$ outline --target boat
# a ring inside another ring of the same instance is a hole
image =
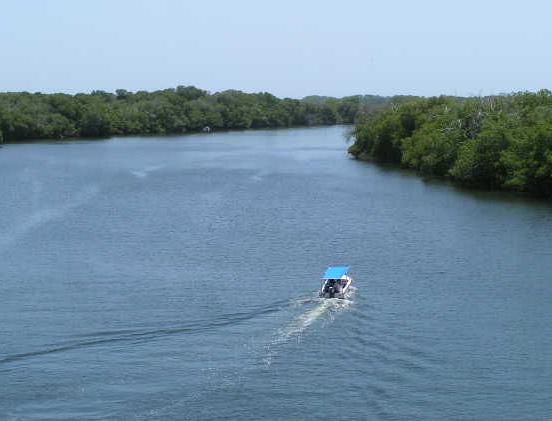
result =
[[[329,266],[326,270],[322,277],[322,283],[319,295],[322,298],[337,298],[341,299],[345,298],[352,285],[353,279],[349,274],[350,268],[346,266]]]

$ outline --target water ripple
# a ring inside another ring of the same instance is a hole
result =
[[[34,357],[69,351],[92,346],[117,343],[120,342],[131,342],[138,343],[173,335],[184,334],[195,334],[237,324],[272,313],[280,311],[283,307],[291,305],[288,300],[281,300],[264,306],[260,306],[250,311],[226,314],[209,320],[199,320],[171,327],[146,330],[140,330],[126,329],[111,331],[101,331],[76,335],[74,336],[90,338],[86,340],[71,341],[59,344],[52,344],[43,349],[32,351],[8,355],[0,359],[0,365],[6,364]]]

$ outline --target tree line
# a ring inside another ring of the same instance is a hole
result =
[[[519,191],[550,198],[552,194],[552,94],[548,89],[534,93],[522,92],[505,95],[476,98],[437,97],[409,99],[391,102],[387,107],[359,116],[353,132],[354,142],[348,151],[356,157],[397,164],[414,169],[425,175],[446,177],[468,186]]]
[[[15,93],[0,93],[0,142],[15,142],[36,139],[55,139],[71,137],[99,137],[117,135],[172,134],[200,131],[206,127],[215,130],[327,125],[353,122],[360,109],[367,111],[383,106],[387,100],[377,96],[354,96],[339,98],[311,96],[300,100],[288,98],[280,99],[269,93],[258,93],[250,94],[235,90],[213,93],[190,86],[179,86],[175,88],[149,92],[144,91],[132,92],[121,89],[114,93],[95,91],[89,94],[70,95],[61,93],[51,94],[19,92]]]

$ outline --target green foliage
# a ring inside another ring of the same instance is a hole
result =
[[[429,125],[423,127],[416,131],[411,137],[404,139],[402,161],[405,165],[418,170],[424,174],[441,176],[446,175],[449,169],[456,159],[458,144],[458,135]]]
[[[502,156],[502,162],[506,169],[507,177],[505,182],[505,186],[520,191],[527,191],[541,196],[552,197],[552,121],[546,125],[538,126],[519,134],[512,142],[511,147],[506,150]]]
[[[508,147],[511,142],[512,134],[507,126],[508,122],[503,120],[490,120],[486,121],[482,130],[476,138],[465,142],[460,148],[457,158],[450,171],[451,176],[462,183],[470,185],[480,185],[489,188],[499,188],[504,184],[506,175],[505,168],[501,159],[502,154]]]
[[[115,135],[158,134],[200,131],[207,126],[213,129],[241,129],[320,125],[329,125],[339,123],[352,123],[358,114],[366,110],[381,107],[385,102],[384,98],[355,96],[340,99],[329,97],[308,97],[302,100],[278,98],[268,93],[247,94],[240,91],[231,90],[212,94],[192,86],[179,86],[174,89],[168,89],[152,92],[139,91],[134,93],[123,89],[116,90],[115,94],[103,91],[94,91],[89,94],[66,95],[60,94],[0,93],[0,130],[4,141],[15,142],[30,139],[76,137],[93,137]]]
[[[366,144],[369,148],[369,154],[381,162],[396,162],[400,161],[400,139],[401,127],[400,116],[395,113],[391,113],[383,115],[375,122],[373,130],[367,131]]]
[[[354,130],[355,143],[348,149],[352,155],[382,162],[394,162],[428,175],[445,176],[467,185],[498,189],[510,189],[548,197],[552,197],[552,92],[545,90],[534,93],[523,92],[504,96],[466,99],[446,97],[424,98],[403,98],[382,109],[360,116]]]

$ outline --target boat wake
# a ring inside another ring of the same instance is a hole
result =
[[[325,315],[329,315],[331,320],[333,320],[334,314],[336,312],[344,309],[351,305],[352,301],[344,299],[331,298],[333,299],[320,299],[318,305],[302,314],[282,330],[280,330],[279,340],[286,341],[291,338],[295,338],[300,339],[300,335],[310,326],[316,321]]]
[[[76,335],[70,340],[60,343],[48,344],[38,349],[7,355],[0,354],[0,373],[3,365],[31,358],[57,353],[72,351],[94,346],[110,346],[116,343],[130,342],[136,344],[148,342],[169,336],[198,334],[244,323],[252,319],[280,311],[282,307],[289,303],[284,299],[264,306],[260,306],[249,311],[226,314],[209,320],[197,320],[184,323],[175,323],[143,329],[125,329],[109,331],[95,331]]]
[[[327,323],[331,323],[339,312],[346,310],[354,303],[353,298],[355,290],[352,286],[351,290],[345,299],[329,298],[315,298],[294,300],[293,304],[298,305],[306,305],[311,303],[315,303],[315,305],[292,320],[289,324],[282,328],[278,329],[272,341],[265,346],[266,354],[263,361],[266,366],[270,366],[278,353],[278,349],[283,345],[292,341],[300,342],[303,334],[309,327],[319,320],[323,320]]]

